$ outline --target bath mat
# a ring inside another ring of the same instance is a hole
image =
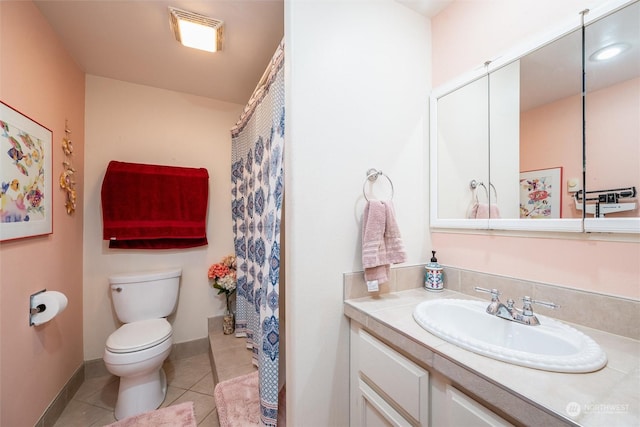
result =
[[[156,427],[197,427],[194,411],[194,406],[193,402],[185,402],[183,403],[166,407],[156,410],[122,419],[105,427],[147,427],[151,426]]]
[[[258,371],[221,382],[215,388],[214,395],[220,423],[220,427],[230,427],[258,425],[260,412],[258,389],[259,391],[258,378]]]

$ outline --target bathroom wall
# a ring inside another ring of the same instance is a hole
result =
[[[149,270],[177,266],[183,267],[179,301],[175,314],[170,317],[174,330],[174,342],[179,343],[207,337],[207,317],[222,315],[224,311],[224,298],[210,288],[207,277],[208,266],[234,251],[230,211],[230,174],[231,140],[229,131],[239,117],[243,105],[226,103],[206,98],[139,85],[87,74],[86,81],[86,171],[85,182],[87,195],[84,201],[85,210],[84,249],[84,360],[100,359],[103,353],[106,339],[119,325],[112,308],[108,276],[115,273]],[[205,167],[209,173],[209,203],[207,223],[208,246],[181,250],[117,250],[108,248],[108,242],[102,240],[102,225],[100,191],[107,165],[110,160],[189,167]]]
[[[432,230],[431,236],[433,247],[439,251],[439,261],[450,266],[566,286],[573,288],[607,293],[636,299],[640,298],[639,280],[640,276],[640,242],[637,236],[604,236],[612,241],[602,241],[603,235],[561,235],[554,238],[544,235],[521,237],[512,236],[449,234]],[[528,0],[498,0],[490,2],[455,2],[432,19],[433,53],[433,85],[439,85],[480,65],[486,60],[496,56],[526,39],[572,19],[579,23],[579,12],[586,8],[594,8],[603,2],[595,0],[540,1]]]
[[[82,254],[84,150],[84,74],[63,47],[36,7],[30,1],[12,2],[1,1],[0,6],[0,100],[40,123],[52,131],[52,188],[48,194],[53,200],[53,234],[0,242],[0,426],[31,426],[35,424],[58,393],[83,364],[82,285]],[[44,289],[62,291],[68,298],[68,308],[49,323],[35,327],[28,326],[29,295]],[[58,186],[58,178],[62,171],[63,156],[61,142],[64,135],[65,119],[68,121],[74,148],[73,162],[76,172],[78,207],[74,215],[67,215],[64,205],[65,194]]]
[[[319,1],[285,2],[287,143],[285,154],[286,169],[287,349],[287,424],[305,426],[348,426],[348,321],[343,315],[343,273],[361,270],[361,217],[364,206],[363,186],[368,168],[380,168],[393,182],[395,193],[393,197],[398,222],[408,254],[408,264],[423,262],[427,257],[425,245],[427,196],[425,192],[428,130],[427,100],[430,86],[430,31],[428,19],[392,0],[379,1]],[[382,176],[372,187],[369,197],[390,198],[390,186]]]

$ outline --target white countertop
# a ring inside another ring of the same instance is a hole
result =
[[[573,324],[571,325],[594,339],[606,352],[608,359],[607,365],[601,370],[591,373],[557,373],[528,368],[510,364],[479,355],[451,344],[431,334],[418,325],[411,315],[417,304],[428,299],[449,298],[472,299],[467,295],[449,290],[433,293],[420,288],[408,290],[349,300],[345,300],[345,314],[404,351],[423,364],[459,382],[480,398],[510,414],[514,411],[532,412],[527,414],[518,414],[515,418],[528,424],[535,421],[536,425],[545,425],[544,418],[562,424],[599,427],[612,426],[640,426],[640,341]],[[469,371],[476,375],[469,376]]]

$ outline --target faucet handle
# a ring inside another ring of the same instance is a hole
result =
[[[536,304],[552,309],[560,308],[560,306],[552,302],[548,302],[535,300],[531,299],[528,295],[522,298],[523,302],[523,307],[522,311],[525,316],[529,315],[533,315],[532,304]]]
[[[531,300],[532,303],[536,304],[552,309],[556,309],[561,307],[561,306],[552,302],[548,302],[535,300]]]
[[[478,292],[490,293],[492,301],[497,301],[499,296],[503,293],[502,292],[496,289],[488,289],[476,286],[475,288],[474,286],[474,290]]]

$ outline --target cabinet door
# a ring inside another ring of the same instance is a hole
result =
[[[384,425],[402,426],[400,425],[427,426],[429,417],[429,373],[405,357],[352,323],[351,338],[351,426]],[[372,425],[364,421],[370,420]]]
[[[358,403],[357,403],[359,414],[360,426],[365,427],[412,427],[411,423],[395,410],[379,395],[361,379],[358,381]]]

